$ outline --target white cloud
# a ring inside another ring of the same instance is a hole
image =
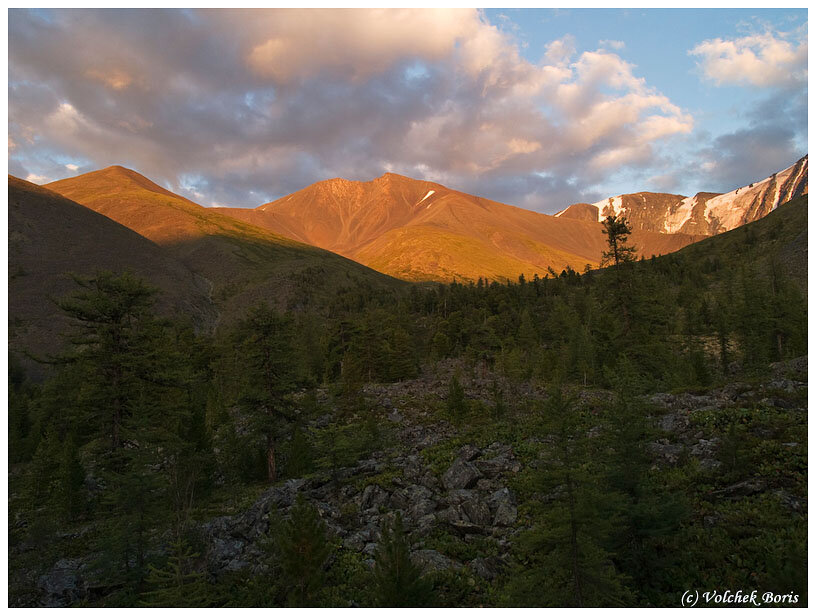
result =
[[[37,184],[44,184],[49,182],[51,179],[45,176],[31,173],[29,173],[25,179],[29,182]]]
[[[34,13],[10,12],[9,99],[10,154],[19,161],[34,160],[42,150],[56,151],[70,159],[87,159],[82,168],[122,163],[175,187],[186,173],[199,175],[208,181],[196,190],[214,204],[257,205],[258,195],[280,196],[327,177],[369,179],[387,170],[423,177],[475,192],[498,186],[489,196],[508,202],[528,202],[526,190],[542,191],[541,174],[570,180],[550,183],[562,194],[631,165],[647,162],[656,144],[691,130],[693,118],[637,75],[636,67],[609,50],[578,51],[571,35],[550,42],[540,62],[526,61],[512,35],[494,26],[477,10],[311,10],[179,12],[53,11],[46,25]],[[31,170],[56,175],[71,168],[59,165]],[[191,199],[205,200],[186,189]]]
[[[287,9],[273,12],[255,14],[254,37],[261,39],[252,43],[246,59],[250,67],[260,75],[285,83],[314,76],[326,70],[338,71],[358,81],[383,72],[406,57],[438,60],[450,53],[458,41],[481,32],[478,13],[464,9],[443,9],[425,10],[395,9],[337,10]]]
[[[756,34],[732,40],[718,38],[702,42],[689,51],[689,54],[700,58],[698,65],[702,70],[705,77],[712,80],[718,85],[747,85],[759,87],[787,86],[807,83],[807,69],[808,47],[807,41],[804,37],[791,41],[791,34],[768,31],[762,34]]]
[[[608,47],[617,50],[621,50],[625,48],[625,42],[623,41],[608,39],[603,40],[599,41],[599,47]]]

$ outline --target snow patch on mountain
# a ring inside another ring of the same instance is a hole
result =
[[[693,214],[694,208],[697,204],[697,196],[684,198],[675,209],[670,206],[667,211],[664,226],[664,233],[678,233],[685,223],[690,220]]]
[[[434,194],[436,192],[433,190],[429,190],[426,194],[416,205],[420,204]],[[426,208],[426,209],[430,207],[430,203]]]
[[[609,215],[619,216],[626,211],[623,205],[623,200],[621,195],[619,195],[591,204],[598,208],[598,222],[603,222]]]

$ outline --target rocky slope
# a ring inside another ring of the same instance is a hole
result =
[[[808,157],[805,156],[793,165],[764,179],[724,194],[701,192],[691,197],[680,195],[644,192],[620,195],[591,204],[581,203],[572,205],[557,213],[556,217],[592,221],[600,221],[610,214],[624,214],[635,229],[669,234],[682,233],[705,235],[714,235],[762,218],[782,204],[808,192]]]
[[[317,472],[268,487],[250,504],[235,512],[202,521],[198,526],[207,573],[214,582],[235,571],[263,575],[268,564],[264,546],[270,527],[270,514],[285,517],[299,493],[315,505],[340,549],[357,555],[371,568],[383,524],[400,511],[411,539],[412,558],[428,572],[455,571],[472,579],[472,586],[496,579],[509,572],[512,540],[531,526],[514,486],[527,469],[546,463],[548,442],[530,435],[487,441],[456,427],[434,413],[428,402],[444,400],[448,377],[457,367],[450,362],[418,379],[395,384],[369,385],[364,391],[374,411],[395,435],[392,445],[372,452],[350,466]],[[699,473],[703,487],[720,474],[724,436],[720,425],[727,414],[739,409],[768,409],[763,413],[782,413],[787,424],[807,414],[807,357],[773,365],[762,383],[733,383],[701,392],[659,393],[645,397],[656,431],[649,446],[656,473],[683,466],[688,473]],[[36,580],[40,605],[63,606],[88,597],[94,592],[92,556],[61,559]],[[807,504],[802,494],[795,494],[769,467],[746,478],[705,492],[707,503],[749,501],[753,498],[772,499],[790,515],[802,516]],[[764,440],[794,456],[803,456],[807,443],[785,441],[777,426],[772,430],[761,424],[748,426]],[[488,402],[493,376],[473,374],[462,381],[470,400]],[[584,390],[577,393],[588,410],[613,398],[612,391]],[[715,514],[709,514],[702,522],[709,530],[725,523]],[[546,393],[524,384],[524,396],[543,399]],[[312,429],[324,427],[331,419],[327,416],[311,420]],[[557,497],[558,488],[550,495],[536,496],[543,503]]]

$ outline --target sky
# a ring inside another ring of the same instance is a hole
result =
[[[807,9],[404,9],[98,10],[14,9],[9,10],[8,173],[39,184],[118,164],[138,171],[156,182],[205,206],[255,207],[330,177],[367,181],[389,172],[438,182],[448,187],[549,214],[572,204],[643,190],[691,195],[699,191],[726,192],[785,168],[807,153]]]

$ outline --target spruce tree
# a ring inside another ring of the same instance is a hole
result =
[[[375,604],[379,607],[426,607],[433,604],[433,583],[424,577],[419,567],[410,560],[410,546],[404,531],[402,517],[398,512],[392,523],[384,525],[380,542],[375,557],[373,589]]]
[[[458,424],[463,421],[468,410],[468,406],[463,387],[459,381],[458,374],[454,374],[451,379],[449,386],[446,402],[446,408],[448,415],[454,423]]]
[[[209,607],[211,603],[210,591],[205,574],[193,570],[193,561],[199,556],[182,540],[176,540],[171,545],[171,553],[165,566],[160,569],[151,565],[145,582],[149,589],[141,594],[141,604],[146,607]]]
[[[328,539],[326,526],[315,507],[308,503],[300,493],[287,518],[275,534],[274,541],[284,581],[289,590],[287,601],[292,607],[305,607],[313,604],[315,594],[320,588],[324,575],[324,566],[332,551],[332,547]]]

